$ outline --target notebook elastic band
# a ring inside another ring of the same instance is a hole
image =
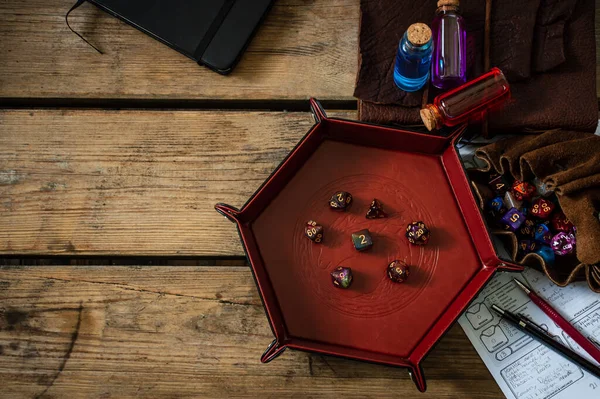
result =
[[[66,14],[65,17],[66,24],[71,31],[73,33],[83,40],[86,43],[94,49],[100,54],[104,53],[96,47],[87,40],[80,34],[74,30],[73,29],[70,25],[68,19],[70,13],[84,3],[87,0],[78,0],[70,9]]]

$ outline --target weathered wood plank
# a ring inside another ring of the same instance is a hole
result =
[[[262,396],[268,394],[276,397],[307,396],[332,397],[342,395],[351,397],[480,398],[501,398],[502,394],[459,327],[452,328],[423,364],[429,385],[425,396],[416,390],[404,370],[293,351],[289,351],[270,364],[260,365],[259,358],[272,336],[249,270],[241,267],[24,267],[20,268],[0,268],[0,381],[0,396],[7,397],[75,397],[187,397]]]
[[[106,111],[6,110],[0,113],[0,254],[63,254],[196,256],[244,255],[234,225],[215,212],[213,205],[222,201],[240,207],[260,185],[314,123],[309,113],[192,111]],[[354,111],[337,113],[353,119]]]
[[[4,0],[0,4],[0,97],[23,98],[212,99],[304,99],[313,96],[323,99],[352,99],[357,63],[357,52],[359,0],[332,0],[324,1],[278,0],[235,70],[230,76],[224,77],[197,65],[191,60],[89,4],[85,4],[71,14],[70,20],[73,27],[103,51],[104,55],[99,54],[68,30],[63,17],[75,0]]]

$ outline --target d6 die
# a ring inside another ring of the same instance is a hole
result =
[[[512,186],[512,192],[517,200],[522,201],[531,199],[535,195],[536,191],[535,186],[532,185],[526,182],[523,182],[519,180],[515,180]]]
[[[339,191],[334,194],[329,201],[329,205],[331,209],[343,211],[347,209],[351,205],[352,201],[352,196],[349,192]]]
[[[323,239],[323,227],[315,222],[315,221],[310,220],[307,224],[305,228],[305,235],[311,240],[316,243],[321,243]]]
[[[525,219],[523,214],[515,208],[511,208],[502,218],[501,220],[504,228],[513,232],[516,232],[523,223]]]
[[[555,207],[553,203],[543,198],[539,198],[534,200],[530,209],[531,214],[541,219],[545,219],[549,217]]]
[[[406,229],[406,236],[409,242],[414,245],[423,245],[427,244],[430,238],[430,231],[422,221],[417,221],[409,224]]]
[[[368,229],[363,229],[352,234],[352,241],[356,250],[363,251],[367,250],[372,247],[373,243],[370,233]]]

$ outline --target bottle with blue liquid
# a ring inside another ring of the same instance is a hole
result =
[[[403,36],[399,44],[396,57],[394,72],[394,83],[401,89],[407,92],[414,92],[422,88],[429,81],[431,60],[433,49],[431,29],[425,23],[415,23],[410,26]]]

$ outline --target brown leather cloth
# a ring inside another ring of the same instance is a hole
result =
[[[541,131],[556,128],[572,130],[594,131],[597,123],[596,70],[594,24],[594,2],[590,0],[496,0],[492,3],[490,30],[490,65],[501,68],[511,83],[512,101],[499,112],[489,116],[489,127],[492,132],[535,130]],[[361,0],[361,15],[359,69],[354,96],[359,97],[359,116],[361,120],[382,124],[422,124],[418,112],[423,100],[424,92],[406,93],[397,88],[393,81],[393,71],[396,51],[399,40],[410,24],[417,22],[431,23],[436,9],[436,0],[412,1],[382,0]],[[465,1],[461,2],[461,11],[466,21],[468,40],[468,76],[473,77],[483,73],[483,49],[485,25],[485,1]],[[432,87],[428,94],[429,100],[438,93]]]
[[[565,285],[574,280],[586,279],[593,290],[600,292],[600,221],[597,216],[600,209],[600,136],[582,132],[554,130],[535,136],[525,136],[502,140],[478,149],[475,155],[487,163],[488,167],[482,170],[506,174],[510,173],[515,179],[530,180],[537,177],[554,190],[564,213],[577,228],[576,262],[557,263],[554,268],[543,264],[543,269],[554,282],[560,285]],[[516,247],[516,238],[513,242]]]

